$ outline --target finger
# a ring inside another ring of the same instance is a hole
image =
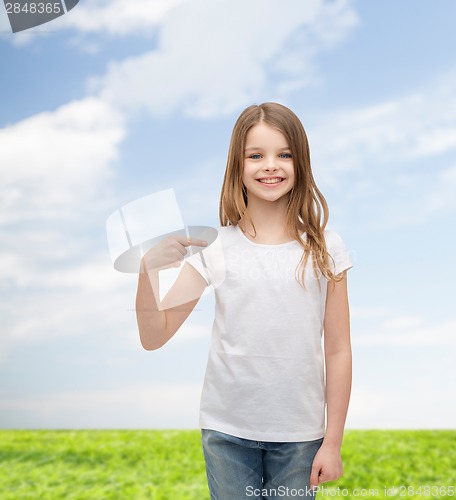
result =
[[[181,237],[171,237],[166,240],[167,248],[167,252],[168,250],[170,256],[172,256],[176,259],[181,260],[189,253],[183,242]]]
[[[187,238],[183,236],[180,236],[176,238],[178,242],[187,247],[188,246],[202,246],[204,247],[208,245],[207,241],[201,239],[191,238]]]
[[[185,258],[184,257],[188,254],[188,251],[185,246],[181,245],[177,245],[176,252],[176,258],[181,261]]]
[[[187,241],[191,244],[190,245],[196,246],[200,246],[204,247],[208,245],[208,242],[204,240],[194,239],[190,239]]]
[[[310,484],[311,488],[318,486],[319,482],[318,478],[319,476],[319,468],[315,467],[313,467],[311,473],[310,480]]]

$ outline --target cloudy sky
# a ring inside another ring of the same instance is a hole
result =
[[[140,345],[134,310],[137,276],[114,271],[104,233],[106,220],[115,209],[140,197],[173,187],[186,224],[219,227],[218,204],[231,131],[238,114],[249,104],[275,100],[293,109],[303,122],[309,137],[314,175],[330,206],[330,227],[344,238],[355,264],[349,275],[354,378],[347,428],[452,428],[456,419],[456,401],[448,397],[449,381],[455,378],[456,317],[454,312],[456,177],[456,62],[454,58],[456,5],[452,0],[429,1],[271,0],[86,0],[54,22],[13,35],[2,3],[0,7],[1,104],[0,109],[0,319],[0,427],[9,428],[195,428],[214,312],[214,293],[207,293],[177,335],[160,351],[146,352]]]

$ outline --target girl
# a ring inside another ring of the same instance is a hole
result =
[[[158,270],[180,265],[190,245],[205,246],[202,240],[167,237],[144,256],[139,279],[136,308],[141,342],[145,349],[158,349],[172,337],[192,311],[207,285],[215,282],[222,266],[224,278],[215,289],[216,307],[211,346],[201,400],[200,423],[208,483],[212,500],[238,500],[242,498],[315,497],[314,489],[323,482],[337,480],[343,472],[340,451],[351,388],[351,356],[348,297],[346,271],[352,266],[345,243],[336,232],[325,229],[329,216],[327,203],[313,180],[307,136],[301,122],[291,110],[276,102],[250,106],[242,112],[234,126],[221,195],[219,237],[223,253],[216,255],[213,244],[202,251],[206,267],[197,253],[187,259],[174,285],[161,303],[158,298]],[[324,358],[321,343],[324,331]],[[325,430],[325,409],[327,405],[327,424]]]

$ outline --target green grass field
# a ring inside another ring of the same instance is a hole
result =
[[[209,499],[201,443],[200,431],[24,431],[0,430],[0,500],[19,499],[107,499],[202,500]],[[349,431],[345,433],[343,448],[344,474],[337,482],[323,484],[325,491],[317,498],[444,498],[456,495],[449,487],[456,485],[456,431]],[[389,491],[385,495],[385,486]]]

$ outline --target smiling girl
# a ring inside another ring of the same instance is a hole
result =
[[[313,180],[308,141],[300,120],[290,109],[276,102],[250,106],[241,113],[234,127],[221,195],[219,236],[223,250],[224,279],[215,289],[216,306],[211,345],[201,400],[200,423],[208,483],[212,500],[238,500],[242,498],[315,497],[311,487],[340,478],[343,470],[340,451],[351,390],[351,356],[349,310],[346,271],[352,267],[347,249],[339,234],[326,228],[329,215],[327,203]],[[207,285],[214,281],[219,259],[210,246],[202,252],[208,267],[204,266],[198,254],[187,259],[175,284],[160,305],[152,291],[156,285],[150,271],[162,266],[181,264],[189,245],[203,245],[203,241],[167,237],[143,258],[144,273],[140,274],[137,299],[137,313],[141,342],[146,349],[156,349],[168,341],[191,313]],[[177,302],[186,306],[166,307]]]

